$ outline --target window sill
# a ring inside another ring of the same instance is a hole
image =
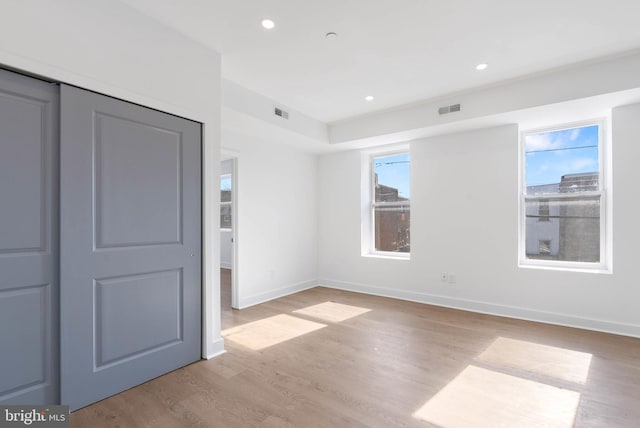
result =
[[[410,253],[385,253],[379,252],[381,253],[366,253],[362,254],[362,257],[370,258],[374,258],[394,260],[410,260]]]
[[[603,274],[613,274],[612,269],[605,267],[599,265],[592,268],[590,267],[577,267],[573,265],[552,265],[532,264],[524,262],[519,262],[518,267],[528,269],[546,270],[559,271],[580,273]]]

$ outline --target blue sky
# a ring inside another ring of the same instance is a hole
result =
[[[220,181],[220,189],[223,190],[231,190],[232,188],[232,180],[231,175],[222,175]]]
[[[410,198],[410,190],[409,157],[408,153],[403,154],[396,155],[380,158],[375,158],[374,163],[375,173],[378,173],[378,183],[384,185],[399,189],[399,195],[406,198]]]
[[[598,172],[599,168],[598,137],[598,125],[536,134],[525,137],[525,160],[526,186],[549,184],[559,183],[563,175],[575,173]]]

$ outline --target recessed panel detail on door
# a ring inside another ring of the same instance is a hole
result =
[[[10,325],[15,327],[8,330],[10,335],[2,338],[3,342],[0,348],[0,359],[3,363],[0,379],[0,396],[7,395],[43,385],[46,381],[46,352],[49,336],[46,326],[49,302],[47,284],[4,290],[0,290],[0,323],[4,325]]]
[[[46,223],[47,210],[45,186],[45,165],[46,131],[45,133],[46,105],[42,101],[0,90],[0,127],[2,127],[2,148],[0,148],[0,195],[2,195],[2,218],[7,219],[20,219],[20,221],[0,221],[0,253],[33,252],[45,251]]]
[[[132,120],[97,112],[94,115],[95,208],[96,212],[95,236],[97,249],[119,247],[176,244],[181,243],[181,188],[182,166],[181,153],[182,137],[180,133]]]
[[[95,368],[99,370],[164,348],[180,342],[183,334],[182,296],[183,292],[181,268],[175,270],[141,274],[96,280],[94,293],[95,305]]]

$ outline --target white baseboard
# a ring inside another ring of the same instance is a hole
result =
[[[325,279],[318,280],[318,286],[393,298],[427,304],[499,316],[571,327],[640,338],[640,325],[620,323],[603,320],[579,317],[512,306],[502,305],[479,301],[454,298],[445,296],[379,287],[370,285]]]
[[[239,309],[242,309],[282,297],[312,288],[318,285],[317,280],[308,280],[266,292],[243,298],[240,299],[239,305]]]
[[[207,360],[218,356],[226,352],[224,348],[224,339],[222,338],[217,339],[219,340],[214,341],[211,345],[208,353],[203,357]]]

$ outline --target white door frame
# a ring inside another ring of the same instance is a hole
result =
[[[232,161],[231,173],[232,177],[232,192],[231,197],[232,205],[232,236],[231,259],[231,280],[232,286],[231,307],[234,309],[239,309],[240,294],[239,291],[240,288],[238,270],[239,261],[238,252],[239,245],[238,238],[238,227],[239,223],[238,218],[238,200],[239,184],[238,175],[239,153],[235,151],[222,148],[221,153],[221,161],[230,160]]]

